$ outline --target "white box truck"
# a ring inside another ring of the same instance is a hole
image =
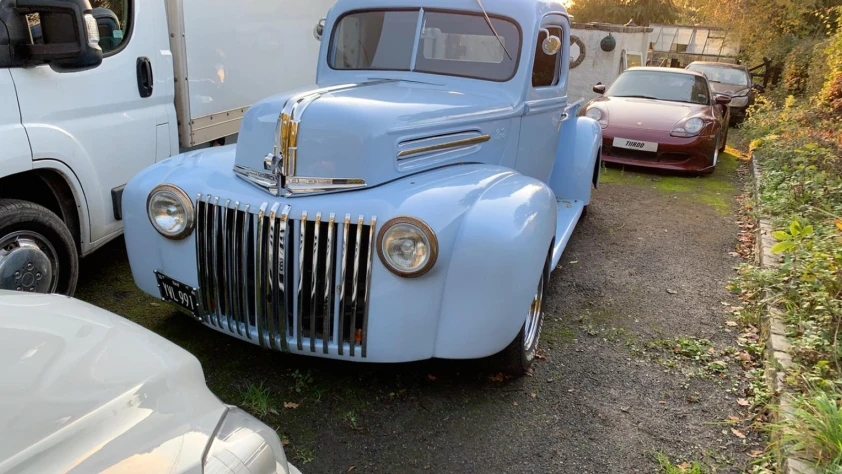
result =
[[[80,259],[121,234],[121,188],[139,171],[186,149],[234,142],[244,112],[255,102],[275,93],[314,83],[320,31],[317,27],[335,0],[0,0],[0,289],[73,294],[76,284]]]

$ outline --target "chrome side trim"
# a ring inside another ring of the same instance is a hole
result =
[[[346,264],[348,255],[349,239],[349,235],[351,218],[351,214],[346,214],[344,219],[343,232],[341,271],[341,277],[339,288],[339,318],[337,331],[339,335],[338,340],[338,351],[339,355],[343,355],[344,351],[344,342],[343,340],[344,328],[346,277]]]
[[[328,355],[328,345],[331,338],[330,325],[333,315],[333,308],[331,298],[332,289],[334,284],[333,277],[334,255],[333,241],[334,237],[335,214],[331,213],[329,216],[328,228],[326,240],[326,255],[325,268],[324,291],[323,316],[323,353]]]
[[[299,222],[300,232],[300,239],[298,251],[299,259],[299,266],[297,288],[298,305],[297,310],[297,329],[296,333],[297,339],[297,346],[298,350],[303,350],[303,343],[302,339],[303,327],[303,314],[304,310],[303,299],[303,290],[304,260],[305,262],[304,252],[306,240],[306,230],[307,212],[304,211]]]
[[[471,146],[486,142],[491,139],[491,135],[482,135],[475,137],[451,141],[432,145],[419,147],[401,151],[396,155],[399,159],[420,154],[451,149]]]
[[[258,171],[239,165],[235,165],[233,169],[235,175],[243,179],[249,183],[275,196],[279,195],[279,178],[271,174]]]
[[[286,188],[288,198],[296,194],[305,194],[321,192],[338,191],[356,189],[367,187],[364,179],[350,178],[319,178],[295,177],[286,179]]]
[[[350,337],[350,355],[355,356],[356,334],[356,320],[358,305],[358,293],[360,258],[361,247],[362,229],[364,220],[364,216],[360,215],[358,218],[356,234],[353,275],[353,290],[351,304],[352,310],[351,314]]]
[[[368,241],[368,247],[366,275],[366,284],[364,292],[363,311],[363,325],[361,356],[366,358],[367,352],[368,315],[369,307],[370,292],[373,256],[375,251],[376,241],[376,230],[377,216],[371,217]]]
[[[255,239],[255,288],[255,325],[257,326],[258,340],[261,347],[265,347],[264,328],[265,307],[264,284],[262,276],[263,263],[264,259],[263,254],[263,240],[264,221],[268,203],[263,202],[258,212]]]

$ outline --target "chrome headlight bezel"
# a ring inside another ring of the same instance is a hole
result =
[[[162,184],[155,187],[149,194],[147,199],[146,208],[147,216],[151,224],[160,235],[172,240],[183,240],[193,233],[195,225],[195,213],[193,201],[189,197],[181,188],[171,184]],[[174,232],[162,228],[153,216],[151,207],[155,198],[165,194],[168,195],[179,204],[184,214],[184,227]]]
[[[594,120],[597,121],[601,128],[603,129],[607,128],[608,124],[609,124],[606,111],[605,111],[598,107],[593,106],[588,108],[585,112],[585,116]]]
[[[381,261],[386,268],[396,275],[406,278],[416,278],[424,275],[430,271],[434,266],[437,260],[438,252],[438,243],[436,235],[430,227],[423,220],[408,216],[400,216],[391,219],[385,223],[378,233],[377,243],[377,250]],[[424,240],[428,250],[428,255],[424,263],[416,268],[408,269],[397,264],[393,260],[383,245],[388,241],[389,233],[399,225],[407,229],[415,231]]]

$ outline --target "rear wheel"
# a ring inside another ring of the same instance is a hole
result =
[[[71,232],[60,218],[47,209],[39,205],[25,201],[0,199],[0,289],[36,293],[56,293],[72,295],[76,287],[79,263],[77,250]]]
[[[499,369],[511,375],[518,376],[525,374],[533,364],[537,350],[543,322],[543,302],[547,291],[550,269],[551,255],[548,256],[540,276],[535,294],[529,308],[525,322],[517,336],[504,350],[497,354],[498,361],[495,365]]]

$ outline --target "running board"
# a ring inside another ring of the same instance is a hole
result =
[[[552,265],[551,269],[555,269],[560,261],[562,254],[584,210],[584,202],[558,199],[558,211],[556,235],[555,245],[553,249],[552,258]]]

